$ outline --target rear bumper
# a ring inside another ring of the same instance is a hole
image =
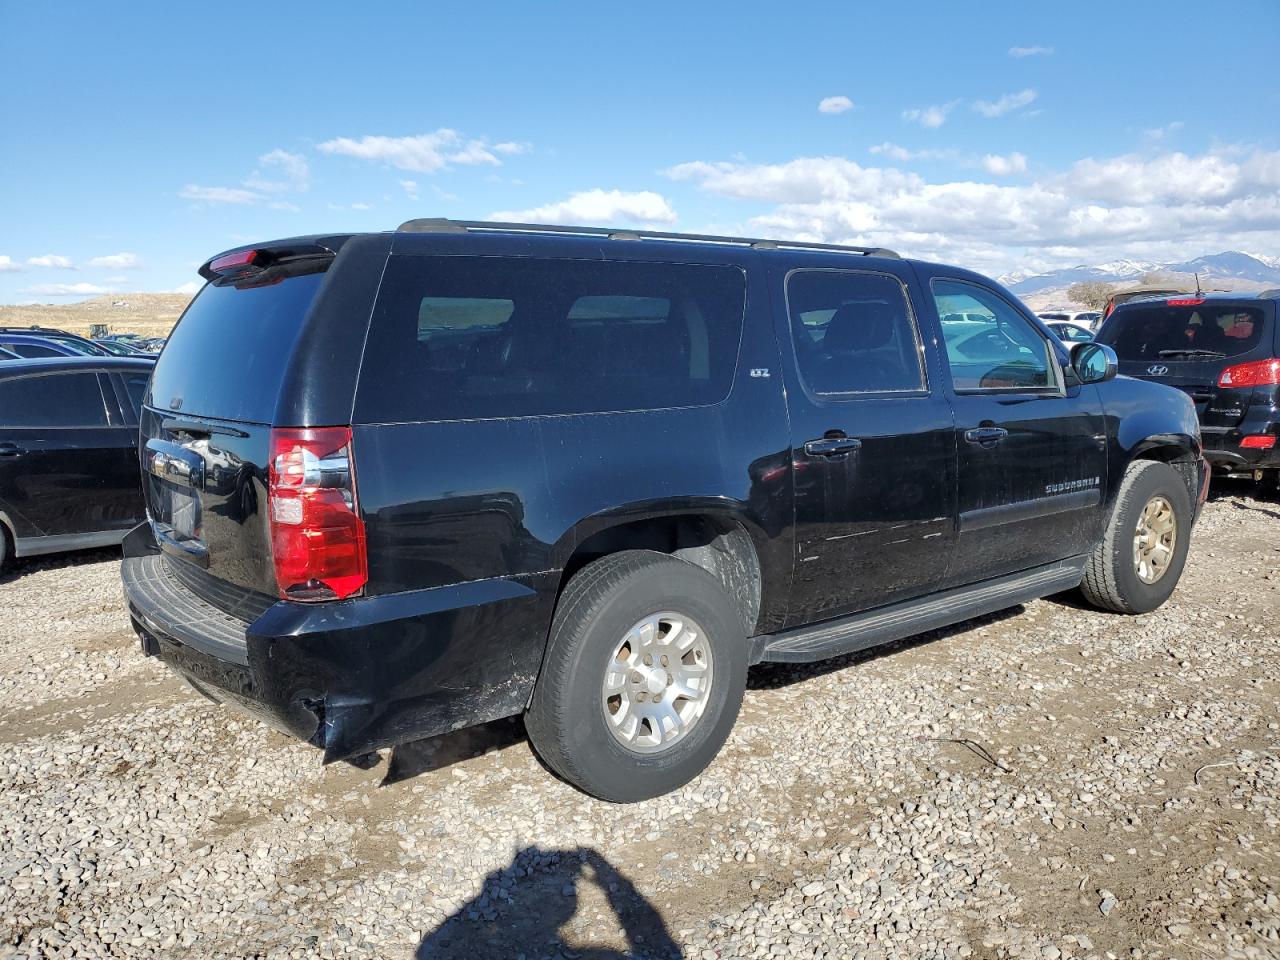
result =
[[[1247,420],[1238,427],[1228,428],[1202,427],[1203,454],[1213,467],[1232,471],[1245,472],[1257,469],[1280,469],[1280,421],[1267,419],[1259,421]],[[1244,437],[1259,434],[1277,437],[1276,445],[1269,449],[1257,449],[1243,448],[1239,445]]]
[[[439,588],[323,604],[275,603],[251,621],[236,619],[191,592],[167,570],[172,560],[148,549],[149,531],[144,524],[126,539],[122,578],[130,614],[145,654],[159,657],[210,699],[248,711],[274,727],[322,748],[326,763],[521,712],[528,702],[541,660],[550,601],[532,584],[511,579],[487,580]]]

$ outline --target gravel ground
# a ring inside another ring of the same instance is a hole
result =
[[[516,720],[402,748],[367,768],[319,765],[317,752],[204,700],[140,653],[120,609],[116,559],[108,552],[21,564],[0,579],[0,896],[0,958],[35,957],[678,957],[1133,957],[1280,957],[1280,504],[1245,485],[1221,484],[1200,523],[1183,583],[1169,604],[1141,620],[1089,611],[1068,597],[1040,601],[878,652],[817,665],[755,668],[740,722],[718,762],[693,784],[671,796],[624,808],[593,801],[554,779],[534,758]]]

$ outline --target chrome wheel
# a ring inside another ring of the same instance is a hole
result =
[[[654,753],[668,748],[685,738],[705,711],[713,677],[711,646],[702,628],[688,616],[664,610],[635,623],[616,646],[605,670],[602,688],[602,703],[606,720],[614,737],[629,750],[642,753]]]
[[[1134,564],[1139,579],[1146,584],[1154,584],[1165,575],[1173,558],[1177,541],[1177,520],[1172,504],[1163,496],[1158,495],[1151,498],[1144,507],[1137,522],[1134,538]]]

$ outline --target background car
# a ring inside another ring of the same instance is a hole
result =
[[[54,328],[32,326],[30,327],[0,327],[0,336],[12,334],[36,336],[62,344],[68,347],[78,354],[100,356],[109,355],[109,352],[87,338]]]
[[[1046,320],[1046,325],[1063,343],[1086,342],[1094,339],[1094,334],[1091,328],[1078,322]]]
[[[72,357],[86,355],[67,344],[39,335],[0,333],[0,347],[20,357],[29,358]]]
[[[110,339],[100,339],[93,341],[96,345],[108,354],[116,356],[127,356],[154,359],[154,355],[146,352],[129,343]]]
[[[145,517],[137,456],[138,413],[154,363],[140,358],[82,357],[9,360],[0,365],[0,565],[11,556],[21,557],[116,544]]]
[[[1095,330],[1103,315],[1096,311],[1050,311],[1036,314],[1048,324],[1055,323],[1072,323],[1083,326],[1091,332]]]

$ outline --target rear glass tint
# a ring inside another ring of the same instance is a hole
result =
[[[743,272],[730,266],[527,258],[396,256],[390,259],[374,313],[357,394],[356,415],[360,422],[446,420],[651,409],[716,403],[727,396],[732,382],[741,334],[745,294]]]
[[[309,272],[266,285],[245,287],[207,285],[197,297],[170,336],[152,375],[150,403],[156,409],[251,422],[271,423],[284,371],[310,306],[325,274]]]
[[[0,424],[10,427],[103,427],[109,424],[97,374],[92,372],[76,373],[60,372],[0,381]]]
[[[1270,333],[1267,315],[1262,308],[1206,302],[1193,306],[1169,306],[1163,303],[1126,307],[1116,311],[1097,339],[1113,347],[1121,360],[1206,359],[1233,357],[1252,352]]]

